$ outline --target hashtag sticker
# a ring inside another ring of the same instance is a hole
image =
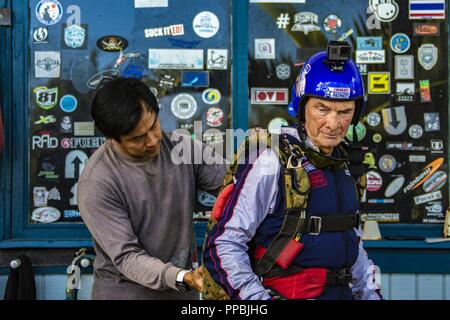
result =
[[[277,19],[277,25],[279,29],[286,29],[289,24],[290,20],[289,14],[285,13],[281,13]]]

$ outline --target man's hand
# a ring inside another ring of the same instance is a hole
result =
[[[183,280],[187,285],[193,289],[194,289],[199,292],[203,292],[203,272],[201,267],[199,267],[192,272],[186,273]]]

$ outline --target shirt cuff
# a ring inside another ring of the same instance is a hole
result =
[[[179,271],[183,270],[183,269],[176,267],[170,267],[166,270],[165,275],[165,281],[166,285],[170,288],[178,291],[178,290],[176,286],[176,276]]]

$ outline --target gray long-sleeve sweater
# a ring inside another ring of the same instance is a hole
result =
[[[150,160],[140,161],[127,158],[114,148],[109,140],[92,155],[83,171],[78,183],[78,204],[82,219],[92,234],[96,256],[94,267],[94,283],[92,291],[92,299],[194,299],[198,297],[193,291],[187,294],[177,291],[175,286],[176,274],[182,269],[188,269],[191,265],[193,234],[192,216],[194,209],[196,187],[206,190],[216,190],[221,186],[226,170],[226,166],[219,155],[213,155],[209,152],[202,152],[210,159],[202,163],[211,163],[212,157],[221,164],[174,164],[171,158],[171,153],[174,148],[191,146],[192,153],[190,157],[194,160],[194,150],[204,150],[205,145],[198,141],[194,141],[188,136],[182,136],[182,141],[176,146],[167,133],[163,133],[160,155]],[[197,145],[192,149],[192,142]]]

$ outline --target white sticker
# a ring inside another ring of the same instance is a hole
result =
[[[65,178],[74,178],[78,179],[81,174],[82,170],[83,171],[88,159],[87,155],[83,152],[79,150],[74,150],[69,153],[66,157],[65,162]]]
[[[35,78],[60,78],[61,57],[60,52],[50,51],[35,51]]]
[[[255,59],[275,59],[275,39],[255,39]]]
[[[148,68],[151,69],[203,69],[204,65],[203,50],[201,49],[149,49],[148,54],[149,64]]]
[[[400,176],[396,178],[387,186],[384,194],[386,198],[389,198],[393,196],[401,189],[405,182],[405,178],[404,176]]]
[[[172,112],[178,119],[182,119],[183,120],[188,119],[194,116],[197,110],[197,103],[195,99],[192,95],[186,94],[180,94],[176,96],[172,100],[171,104],[171,108]]]
[[[94,136],[95,134],[95,126],[93,121],[89,121],[91,122],[74,122],[74,135],[77,136]]]
[[[164,7],[168,7],[168,0],[134,0],[134,4],[135,8],[149,8]]]
[[[418,162],[422,163],[426,162],[426,156],[424,155],[409,155],[409,162]]]
[[[385,63],[385,50],[356,50],[356,63],[361,64],[370,64]]]
[[[55,208],[51,207],[42,207],[44,208],[39,208],[33,211],[32,214],[31,219],[34,221],[44,223],[52,223],[58,220],[61,216],[61,214],[59,210]]]
[[[162,27],[148,28],[144,30],[145,39],[146,38],[153,38],[165,36],[179,36],[184,35],[184,25],[182,24],[176,24],[178,25],[173,25]]]
[[[39,187],[41,186],[37,187],[34,187],[33,190],[33,202],[35,207],[43,207],[47,206],[48,194],[48,193],[45,187]]]
[[[398,79],[414,79],[414,56],[410,55],[396,55],[395,58],[395,78]]]
[[[415,204],[417,205],[429,202],[435,200],[442,199],[442,195],[441,191],[438,191],[434,192],[414,197]]]
[[[220,26],[219,20],[215,14],[211,12],[207,11],[203,11],[196,15],[193,21],[193,27],[194,31],[199,37],[204,38],[210,38],[214,36],[219,30]]]
[[[228,66],[228,50],[226,49],[208,49],[207,54],[207,69],[220,70],[226,70]]]

